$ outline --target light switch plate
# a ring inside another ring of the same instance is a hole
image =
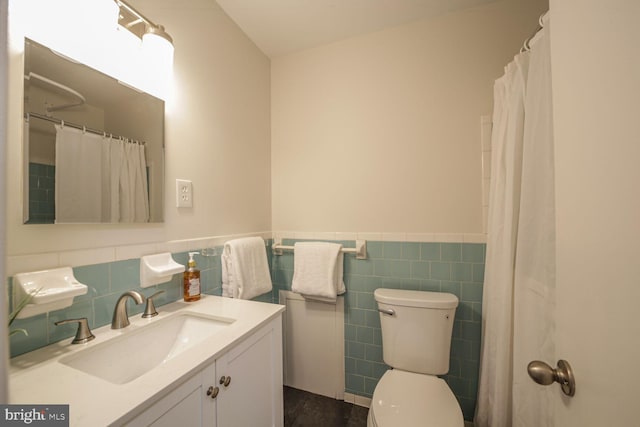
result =
[[[189,208],[193,206],[192,182],[189,180],[180,179],[176,179],[176,206],[179,208],[183,207],[185,208]]]

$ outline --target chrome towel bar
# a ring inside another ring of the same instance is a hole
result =
[[[366,240],[355,240],[355,248],[341,248],[343,253],[355,254],[356,259],[367,259]],[[294,246],[290,246],[282,245],[281,239],[275,239],[272,247],[273,253],[277,255],[282,255],[284,250],[290,251],[294,251]]]

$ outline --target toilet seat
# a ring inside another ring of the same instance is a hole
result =
[[[428,427],[464,427],[463,415],[457,400],[445,381],[435,376],[413,373],[394,369],[388,371],[383,375],[375,389],[373,395],[368,420],[369,427],[394,427],[398,426],[407,427],[413,426]]]

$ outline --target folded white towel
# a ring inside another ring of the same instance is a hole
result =
[[[268,264],[264,240],[259,237],[249,237],[229,241],[225,243],[221,258],[222,284],[223,296],[242,299],[251,299],[272,290],[272,284]]]
[[[343,280],[343,257],[342,244],[318,242],[299,242],[294,245],[294,273],[292,283],[292,291],[301,294],[306,298],[315,299],[319,301],[335,303],[338,295],[342,294],[346,291]]]

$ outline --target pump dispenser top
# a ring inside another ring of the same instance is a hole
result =
[[[184,301],[189,302],[196,301],[201,298],[201,293],[200,270],[196,268],[196,264],[193,257],[198,253],[196,252],[189,252],[188,269],[184,272],[183,276],[184,280]]]

